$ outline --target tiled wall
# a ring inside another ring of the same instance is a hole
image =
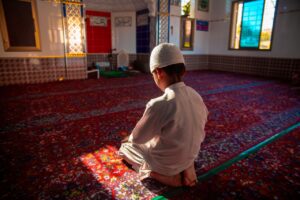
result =
[[[93,67],[96,62],[109,62],[108,55],[109,54],[102,54],[98,53],[100,54],[87,54],[87,66],[89,67]]]
[[[184,55],[185,62],[186,66],[186,70],[190,70],[203,69],[208,69],[208,56],[206,55]]]
[[[300,73],[300,59],[288,59],[257,57],[233,56],[211,55],[184,55],[187,70],[206,69],[225,71],[243,73],[257,75],[261,76],[278,78],[285,79],[291,79],[293,73]],[[142,64],[141,69],[142,71],[149,72],[149,53],[141,53],[137,54],[129,54],[130,62],[131,64],[134,60],[138,60]],[[92,56],[88,56],[88,60],[89,66],[97,59],[100,61],[107,61],[106,55],[94,55]],[[113,66],[116,67],[116,54],[113,54]]]
[[[294,72],[295,73],[300,73],[300,59],[273,58],[263,57],[256,57],[234,56],[210,55],[209,54],[208,61],[209,69],[233,72],[243,73],[257,75],[261,76],[278,78],[285,79],[291,79]]]
[[[100,54],[87,54],[87,67],[95,67],[95,63],[98,62],[112,62],[112,69],[114,69],[114,71],[117,67],[117,54],[112,54],[112,57],[110,61],[108,57],[109,54],[102,54],[98,53]],[[129,54],[129,63],[130,63],[137,59],[135,58],[137,57],[136,54]]]
[[[62,77],[67,80],[74,79],[83,79],[87,78],[87,67],[92,67],[95,62],[108,62],[108,54],[88,54],[86,58],[67,58],[67,67],[65,67],[65,61],[63,57],[51,58],[0,58],[0,86],[6,85],[17,84],[39,83],[46,82],[57,81]],[[225,71],[243,73],[290,80],[295,72],[296,73],[300,74],[300,59],[267,58],[259,57],[230,56],[216,55],[184,55],[186,63],[187,70],[204,69],[218,70]],[[138,54],[129,54],[129,64],[138,59],[141,66],[140,70],[147,72],[149,72],[149,53],[140,53]],[[112,61],[113,69],[116,69],[117,61],[117,54],[113,54]]]
[[[138,54],[129,54],[129,64],[131,64],[136,60],[138,60],[141,64],[140,68],[142,71],[149,72],[149,60],[150,54],[148,53],[140,53]],[[87,65],[90,69],[91,68],[95,67],[95,62],[110,62],[108,58],[108,55],[110,54],[88,54],[87,57]],[[117,66],[117,54],[113,54],[112,57],[112,69],[115,70],[116,70]]]
[[[86,58],[84,57],[80,58],[67,58],[66,76],[67,81],[68,80],[77,79],[83,79],[87,78],[86,70],[87,72],[86,63]]]
[[[74,79],[82,79],[86,78],[85,59],[83,58],[68,58],[67,61],[67,67],[66,67],[64,58],[0,58],[0,86],[7,85],[17,84],[40,83],[47,82],[56,81],[62,78],[67,80]]]
[[[142,71],[145,72],[150,72],[149,65],[150,54],[148,53],[141,53],[136,55],[136,60],[138,60],[141,64],[142,65],[138,68]]]
[[[208,69],[208,56],[206,55],[184,55],[187,70],[206,69]],[[129,57],[130,62],[132,62],[137,59],[142,66],[140,66],[140,70],[144,71],[145,72],[150,72],[149,67],[149,65],[150,53],[141,53],[137,54],[130,54]]]

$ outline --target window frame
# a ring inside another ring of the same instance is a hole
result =
[[[3,45],[5,51],[13,52],[32,51],[40,51],[41,49],[40,38],[40,34],[37,11],[36,0],[24,0],[22,1],[27,2],[31,4],[32,16],[33,20],[34,34],[35,45],[33,46],[15,46],[11,45],[9,36],[8,31],[3,4],[2,0],[0,0],[0,30],[2,35]]]
[[[271,36],[270,44],[270,48],[268,49],[259,49],[259,45],[257,48],[253,47],[240,47],[237,49],[231,46],[232,42],[233,35],[232,34],[233,30],[234,8],[234,4],[242,2],[242,3],[247,2],[256,1],[254,0],[235,0],[231,2],[231,15],[230,22],[229,35],[228,50],[241,51],[239,50],[256,51],[271,51],[272,49],[274,36],[275,24],[277,16],[278,6],[278,1],[280,0],[277,0],[274,13],[274,17],[273,22]],[[263,15],[264,15],[265,7],[264,5],[262,15]],[[260,36],[262,32],[262,28],[260,31]],[[264,4],[265,6],[265,1],[267,0],[264,0]],[[263,24],[263,22],[262,21],[261,28]],[[262,20],[263,20],[263,16],[262,16]],[[241,21],[241,25],[242,27],[242,23]],[[259,41],[260,43],[260,40]]]

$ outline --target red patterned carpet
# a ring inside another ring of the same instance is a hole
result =
[[[9,86],[0,88],[0,116],[1,186],[0,199],[150,199],[172,189],[152,180],[138,181],[138,175],[126,167],[116,155],[121,139],[131,131],[137,121],[141,116],[148,100],[161,94],[155,85],[150,75],[141,75],[133,77],[110,79],[71,81],[32,85]],[[196,89],[202,96],[210,112],[209,121],[206,128],[207,136],[196,162],[197,174],[200,175],[219,165],[243,151],[300,121],[300,95],[286,84],[271,80],[266,80],[244,75],[205,71],[195,71],[186,73],[185,83]],[[233,193],[239,194],[240,189],[238,185],[223,181],[223,188],[230,184]],[[295,167],[291,169],[290,173],[299,173],[299,162],[295,162]],[[190,193],[190,197],[194,197],[204,191],[200,188]],[[233,177],[235,182],[246,176],[241,173]],[[295,154],[290,158],[299,161],[299,155]],[[211,187],[215,184],[219,188],[219,182],[212,182]],[[253,167],[251,162],[243,168]],[[276,148],[283,148],[284,144],[279,144]],[[285,179],[281,177],[282,185],[285,185]],[[215,194],[224,190],[216,189]],[[299,182],[295,181],[295,187],[299,186]],[[246,200],[249,196],[240,196]],[[261,159],[266,155],[262,154]]]
[[[178,199],[182,200],[195,199],[266,199],[282,199],[295,200],[300,198],[300,127],[270,144],[266,146],[256,153],[241,161],[208,180],[200,183],[194,188],[190,189],[186,188],[185,191],[175,195],[169,199]]]

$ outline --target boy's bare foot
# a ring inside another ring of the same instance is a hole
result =
[[[183,172],[183,185],[186,186],[190,187],[195,186],[195,185],[197,182],[197,178],[194,166],[194,162],[192,165],[185,170]]]
[[[166,176],[155,172],[151,172],[150,177],[151,177],[164,184],[167,185],[171,186],[176,187],[182,186],[181,175],[182,174],[178,174],[173,176]]]

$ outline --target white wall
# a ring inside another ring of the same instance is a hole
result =
[[[247,56],[262,57],[294,58],[300,58],[300,37],[298,36],[300,31],[300,0],[277,0],[279,1],[276,19],[274,27],[272,48],[271,51],[235,50],[229,50],[229,43],[231,6],[232,0],[210,0],[209,12],[201,12],[197,10],[197,4],[195,7],[195,20],[205,20],[209,21],[209,31],[207,32],[194,30],[194,47],[193,51],[181,51],[185,54],[200,54],[223,55]],[[180,7],[175,6],[171,6],[170,27],[173,27],[173,34],[170,30],[170,42],[180,46]]]
[[[169,33],[169,42],[172,43],[176,44],[179,48],[180,46],[180,7],[176,6],[171,6],[170,11],[170,28],[172,28]]]
[[[208,54],[225,55],[248,56],[275,57],[284,58],[300,58],[300,37],[298,36],[300,31],[300,0],[279,0],[278,9],[274,28],[272,50],[268,51],[228,50],[230,26],[230,9],[232,0],[210,0],[209,12],[200,12],[196,10],[195,18],[202,20],[209,20],[209,32],[195,31],[194,40],[194,51],[183,51],[184,54]],[[63,56],[64,54],[61,8],[60,4],[52,3],[48,1],[36,1],[40,32],[41,46],[41,51],[31,52],[4,52],[2,40],[0,43],[0,57],[14,57],[47,56]],[[119,50],[123,49],[130,53],[136,53],[136,23],[135,12],[112,12],[112,38],[113,48]],[[171,6],[170,28],[173,25],[173,35],[170,30],[170,42],[177,44],[179,47],[180,35],[180,8],[175,6]],[[114,16],[132,16],[132,27],[114,27]]]
[[[46,1],[36,1],[37,5],[37,11],[39,26],[40,33],[41,51],[21,52],[8,52],[4,51],[3,43],[1,39],[0,46],[0,57],[24,57],[47,56],[64,56],[64,51],[62,21],[61,8],[60,4],[57,4]],[[2,34],[1,37],[2,40]]]
[[[273,34],[272,51],[258,51],[236,50],[228,50],[229,44],[230,20],[229,9],[231,5],[231,0],[210,0],[210,9],[209,50],[209,54],[224,55],[248,56],[267,57],[290,58],[300,58],[300,39],[299,35],[300,29],[300,0],[278,0],[278,8]]]
[[[208,21],[209,19],[209,12],[204,12],[196,10],[197,6],[197,2],[199,1],[196,1],[195,12],[194,37],[194,47],[192,51],[187,51],[185,50],[181,52],[184,54],[208,54],[209,52],[209,36],[210,32],[201,31],[197,31],[196,28],[196,20],[203,20]],[[171,30],[170,29],[169,42],[176,44],[179,48],[180,46],[180,19],[181,13],[180,7],[176,6],[171,6],[170,13],[171,11],[170,22],[170,27],[173,27],[173,34]]]
[[[63,56],[64,54],[64,43],[63,36],[61,4],[53,3],[46,1],[36,1],[37,5],[37,10],[39,25],[40,33],[41,51],[21,52],[8,52],[4,51],[2,40],[0,43],[0,57],[24,57]],[[112,20],[112,47],[117,49],[117,51],[123,49],[129,53],[136,53],[136,16],[135,12],[115,12],[111,14]],[[132,27],[114,27],[114,18],[117,16],[132,16]]]
[[[112,21],[111,19],[112,25],[112,48],[116,48],[116,52],[117,52],[123,49],[128,53],[136,53],[136,13],[134,12],[113,12],[111,13]],[[132,17],[132,25],[129,27],[115,27],[115,17],[126,17],[128,16]]]
[[[296,58],[300,58],[300,39],[299,35],[300,31],[300,0],[279,0],[278,14],[276,21],[273,42],[272,56],[283,57]]]

